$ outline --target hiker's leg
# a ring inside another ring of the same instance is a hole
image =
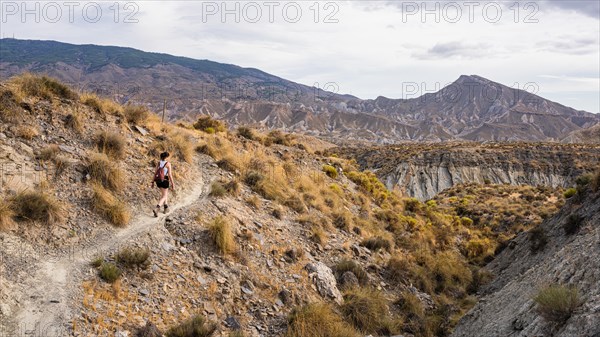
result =
[[[167,203],[168,191],[168,189],[162,188],[160,188],[161,194],[161,199],[159,201],[158,206],[162,206],[162,205]]]

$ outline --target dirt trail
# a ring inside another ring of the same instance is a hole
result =
[[[18,337],[64,337],[71,336],[71,326],[72,318],[70,314],[69,304],[76,292],[76,288],[80,283],[80,278],[85,268],[89,268],[89,264],[91,257],[91,249],[84,247],[79,248],[62,257],[50,256],[42,259],[39,263],[38,271],[25,283],[29,293],[21,307],[15,319],[15,331],[8,335]],[[93,252],[104,252],[113,250],[133,238],[137,237],[162,224],[167,215],[161,214],[157,219],[148,214],[138,214],[126,228],[118,230],[110,235],[102,235],[87,247],[93,247]],[[190,190],[171,207],[171,213],[188,206],[207,195],[207,184],[200,178],[192,184],[194,187]]]

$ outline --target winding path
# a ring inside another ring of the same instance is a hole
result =
[[[71,336],[71,318],[69,304],[76,289],[80,282],[77,276],[83,274],[78,272],[88,267],[91,257],[90,250],[85,247],[80,247],[61,257],[52,256],[42,257],[39,263],[38,271],[25,283],[29,293],[15,318],[14,331],[7,336],[16,337],[64,337]],[[127,228],[121,229],[110,235],[103,235],[87,246],[92,247],[94,252],[102,252],[111,251],[128,241],[141,235],[162,224],[167,215],[162,214],[157,218],[142,214],[138,214]],[[186,191],[186,195],[175,204],[171,206],[171,213],[179,209],[189,206],[207,195],[207,189],[202,178],[194,182],[192,190]]]

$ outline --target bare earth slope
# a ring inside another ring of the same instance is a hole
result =
[[[546,234],[548,241],[544,249],[536,253],[532,252],[529,233],[522,233],[492,262],[486,267],[495,275],[495,279],[483,289],[484,296],[470,312],[462,318],[452,335],[456,337],[484,336],[488,337],[513,336],[523,337],[528,336],[595,337],[600,335],[600,273],[600,190],[593,192],[589,191],[580,197],[573,197],[560,212],[543,223],[541,227]],[[555,325],[541,317],[536,311],[536,305],[532,299],[541,288],[551,284],[566,284],[576,286],[583,298],[583,303],[563,325]],[[578,232],[572,235],[566,235],[562,227],[572,213],[582,216],[582,225]]]

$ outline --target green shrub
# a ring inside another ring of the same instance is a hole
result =
[[[546,320],[553,323],[562,324],[570,318],[576,308],[582,304],[578,291],[574,286],[552,285],[540,290],[534,298],[537,305],[537,312]]]
[[[583,222],[583,218],[581,215],[577,214],[570,214],[567,219],[563,225],[563,227],[565,234],[570,235],[574,234],[578,231],[581,226]]]
[[[117,281],[120,277],[122,273],[121,271],[115,264],[111,263],[102,263],[100,267],[99,274],[100,277],[105,281],[109,283],[113,283]]]
[[[149,261],[150,253],[149,249],[141,248],[125,248],[117,253],[116,260],[123,265],[128,268],[147,268],[149,265]]]
[[[167,331],[166,336],[169,337],[209,337],[213,336],[217,329],[217,324],[212,322],[208,322],[202,315],[197,315],[190,318],[179,325],[171,328]]]
[[[331,178],[335,179],[338,177],[338,173],[335,167],[334,167],[330,165],[323,165],[322,169],[326,174],[328,176]]]
[[[193,125],[195,129],[207,132],[208,133],[222,132],[226,131],[226,126],[224,122],[214,119],[207,115],[203,116],[200,116],[194,125]]]
[[[568,199],[572,197],[577,193],[577,189],[573,188],[568,188],[563,194],[564,197]]]
[[[548,239],[546,235],[545,230],[541,227],[539,226],[534,228],[529,231],[528,238],[530,242],[530,248],[533,253],[535,253],[544,249],[548,242]]]

